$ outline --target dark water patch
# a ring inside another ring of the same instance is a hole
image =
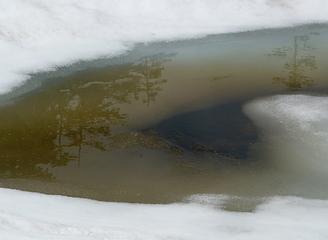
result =
[[[240,159],[248,159],[250,148],[258,139],[258,135],[256,127],[242,111],[242,106],[244,102],[234,102],[191,112],[181,114],[165,120],[155,126],[151,127],[150,129],[162,137],[168,140],[177,146],[192,152],[204,152],[213,153],[228,157]]]

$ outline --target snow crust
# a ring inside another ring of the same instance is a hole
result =
[[[28,74],[40,71],[54,70],[58,66],[66,65],[81,60],[88,60],[100,57],[107,57],[121,54],[131,48],[134,43],[161,40],[169,40],[203,36],[207,34],[235,32],[266,28],[292,26],[298,24],[328,22],[328,2],[324,0],[181,0],[58,0],[0,0],[0,67],[0,93],[8,92],[28,78]]]
[[[266,200],[253,212],[237,212],[225,211],[207,204],[207,196],[198,196],[202,203],[197,202],[163,205],[154,205],[119,203],[109,203],[57,196],[51,196],[5,189],[0,189],[0,235],[3,240],[36,240],[40,239],[72,240],[103,240],[107,239],[120,240],[158,240],[176,239],[183,240],[204,239],[208,240],[227,239],[252,240],[300,239],[319,240],[328,238],[327,218],[328,214],[328,201],[285,197],[278,197]],[[209,196],[210,202],[215,198],[220,202],[222,197]]]
[[[328,108],[328,97],[324,96],[292,95],[278,95],[272,97],[256,100],[247,104],[244,109],[248,115],[263,131],[263,142],[265,146],[266,157],[280,168],[290,172],[299,173],[312,178],[319,177],[323,177],[327,178],[328,168]]]

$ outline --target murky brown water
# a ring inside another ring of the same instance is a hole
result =
[[[325,66],[328,61],[328,26],[308,26],[296,28],[214,36],[199,40],[141,45],[126,55],[114,59],[85,64],[87,69],[68,74],[59,72],[50,78],[48,74],[36,76],[15,93],[2,97],[3,104],[0,111],[0,186],[113,201],[146,202],[167,202],[176,201],[193,194],[204,193],[226,193],[238,195],[267,195],[278,194],[315,195],[322,191],[315,192],[302,190],[307,183],[299,184],[297,177],[289,176],[284,178],[273,169],[267,169],[265,160],[256,158],[258,135],[257,130],[243,113],[241,107],[246,101],[261,96],[292,91],[317,92],[326,93],[328,70]]]

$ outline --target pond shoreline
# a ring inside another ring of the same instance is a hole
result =
[[[0,172],[0,186],[48,193],[90,198],[108,201],[155,203],[175,202],[194,194],[222,194],[248,196],[296,195],[309,197],[322,196],[321,191],[308,193],[296,187],[286,188],[283,184],[294,184],[297,178],[290,180],[284,179],[269,165],[259,157],[261,134],[243,113],[243,105],[253,99],[279,94],[328,94],[327,69],[323,68],[328,55],[325,42],[328,36],[328,25],[308,25],[298,27],[219,35],[184,41],[141,44],[125,55],[111,59],[104,59],[76,64],[56,72],[36,74],[17,92],[2,97],[0,124],[0,145],[1,150]]]

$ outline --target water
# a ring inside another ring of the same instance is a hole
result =
[[[194,194],[228,194],[240,196],[252,196],[293,195],[326,198],[325,185],[316,179],[305,180],[291,173],[285,173],[271,165],[259,154],[264,147],[260,137],[261,133],[242,110],[245,103],[255,98],[284,93],[297,93],[325,94],[328,85],[326,63],[328,59],[327,37],[328,29],[327,25],[313,25],[287,29],[270,30],[213,36],[196,40],[140,45],[126,55],[111,59],[104,59],[89,63],[81,63],[56,72],[35,75],[29,82],[7,95],[2,96],[0,120],[0,186],[41,192],[84,197],[110,201],[157,203],[180,201]]]

